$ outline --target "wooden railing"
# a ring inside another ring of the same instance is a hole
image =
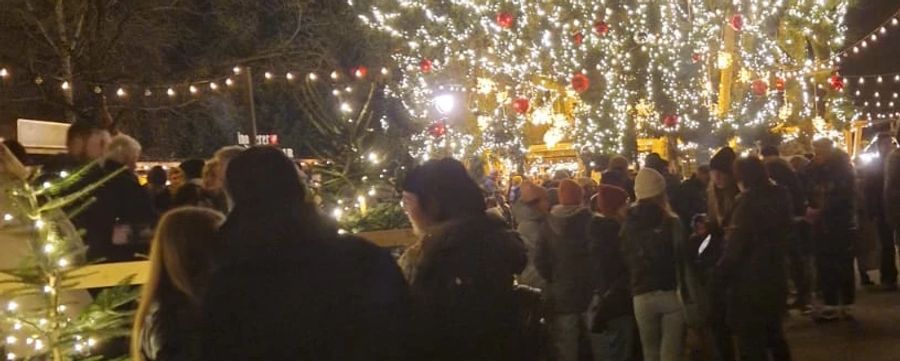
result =
[[[100,264],[86,266],[78,270],[73,277],[78,279],[72,289],[84,289],[108,287],[115,286],[127,277],[133,275],[131,284],[138,285],[145,283],[148,277],[149,261],[135,261],[128,262]],[[392,247],[405,246],[414,243],[416,239],[411,230],[407,229],[393,230],[361,233],[357,235],[383,247]],[[15,283],[8,283],[10,276],[0,273],[0,293],[22,286]]]

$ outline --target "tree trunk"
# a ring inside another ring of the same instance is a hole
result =
[[[74,70],[72,53],[74,49],[71,45],[69,38],[64,4],[65,0],[57,0],[55,11],[56,26],[59,38],[59,43],[58,47],[63,81],[68,83],[68,87],[63,90],[64,101],[66,106],[65,115],[67,122],[72,123],[75,121],[76,115],[74,110],[75,106],[74,90],[75,86],[74,81]]]

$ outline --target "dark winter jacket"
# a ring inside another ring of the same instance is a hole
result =
[[[502,221],[485,216],[453,221],[438,228],[423,238],[410,287],[413,299],[411,349],[414,360],[519,360],[521,348],[517,341],[518,321],[515,305],[517,301],[513,292],[514,276],[523,270],[527,262],[525,249],[519,236]]]
[[[792,214],[793,217],[804,217],[807,208],[806,195],[806,191],[800,179],[797,174],[786,161],[780,158],[773,158],[775,159],[766,160],[765,165],[771,179],[778,185],[785,188],[789,193],[793,205]]]
[[[589,230],[591,240],[590,247],[590,263],[593,289],[595,294],[601,297],[600,307],[596,311],[595,319],[606,321],[620,316],[633,314],[631,292],[629,286],[629,277],[627,268],[621,252],[621,241],[620,237],[621,227],[620,223],[613,219],[602,216],[595,216],[591,219]]]
[[[655,291],[675,291],[678,284],[677,275],[677,263],[682,261],[679,246],[683,246],[683,235],[680,221],[677,217],[668,215],[661,211],[656,205],[647,203],[638,203],[630,209],[622,232],[622,251],[630,276],[630,287],[634,296]]]
[[[291,242],[266,240],[267,245],[278,245],[277,249],[262,249],[251,255],[232,254],[247,249],[247,245],[229,244],[229,256],[224,258],[227,264],[212,276],[205,300],[205,318],[201,331],[201,360],[213,361],[228,360],[406,360],[403,343],[407,338],[405,317],[409,314],[406,284],[395,262],[388,252],[364,240],[334,235],[329,238]],[[252,244],[259,239],[236,240]]]
[[[630,178],[627,170],[621,169],[610,169],[605,171],[601,175],[601,184],[612,185],[624,189],[629,195],[631,199],[635,199],[634,188],[634,181]]]
[[[884,199],[885,215],[888,222],[896,229],[900,229],[900,149],[895,149],[890,153],[886,162],[885,171]]]
[[[820,217],[814,228],[814,232],[834,241],[816,245],[818,251],[825,252],[842,252],[853,243],[849,237],[827,237],[827,235],[842,235],[857,228],[856,209],[857,205],[856,180],[855,173],[846,153],[836,150],[834,155],[825,163],[811,166],[809,173],[812,189],[811,206],[821,211]]]
[[[784,262],[792,227],[791,217],[793,212],[789,193],[785,188],[773,185],[767,185],[762,187],[751,189],[738,196],[731,223],[727,230],[727,240],[723,256],[717,265],[716,276],[727,295],[727,307],[728,319],[737,327],[773,319],[783,314],[787,295],[787,285]]]
[[[865,165],[861,170],[863,173],[863,187],[865,206],[865,213],[870,218],[882,220],[886,216],[885,209],[885,189],[886,179],[885,174],[889,155],[885,155]]]
[[[691,229],[691,221],[694,215],[705,213],[707,212],[707,195],[706,186],[694,176],[681,184],[678,188],[675,198],[672,199],[672,204],[675,211],[681,220],[686,231]]]
[[[98,187],[91,195],[96,201],[90,205],[73,219],[74,224],[85,231],[84,240],[87,249],[87,257],[90,262],[102,259],[106,262],[122,262],[136,259],[136,254],[147,254],[147,243],[138,243],[137,236],[141,228],[151,225],[155,221],[156,216],[149,196],[140,185],[135,175],[125,169]],[[122,169],[122,165],[111,160],[90,170],[70,191],[77,191],[102,181],[106,177]],[[129,227],[132,235],[129,244],[113,244],[113,231],[116,226]]]
[[[589,249],[590,245],[589,227],[592,215],[588,209],[578,206],[555,206],[542,229],[542,234],[535,258],[535,264],[542,277],[547,280],[546,297],[553,312],[561,314],[585,313],[590,302],[592,293],[592,280]]]
[[[516,229],[522,239],[528,255],[528,264],[521,274],[518,279],[520,284],[523,284],[541,289],[545,288],[546,282],[538,272],[534,265],[537,246],[542,238],[541,231],[548,215],[533,208],[520,201],[512,205],[512,213],[517,225]]]

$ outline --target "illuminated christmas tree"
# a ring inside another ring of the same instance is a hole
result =
[[[813,131],[812,119],[839,129],[852,118],[850,105],[841,98],[842,78],[834,73],[844,41],[844,18],[850,0],[737,0],[733,1],[619,0],[442,0],[349,0],[362,22],[397,41],[393,56],[404,75],[389,93],[403,100],[412,116],[423,124],[418,155],[452,154],[458,156],[489,153],[508,158],[519,157],[533,145],[552,147],[565,142],[577,151],[635,153],[637,139],[667,137],[671,145],[680,141],[683,148],[720,146],[733,136],[775,131],[797,135],[798,126]]]
[[[73,289],[80,279],[87,276],[84,266],[86,249],[77,230],[70,221],[71,217],[92,204],[91,192],[119,173],[115,172],[95,183],[86,186],[80,181],[95,165],[89,166],[75,174],[64,174],[58,181],[37,183],[38,175],[27,176],[25,168],[18,165],[17,178],[0,174],[2,217],[0,221],[0,232],[15,239],[17,244],[6,243],[5,252],[20,253],[11,257],[21,257],[18,268],[3,271],[4,302],[0,327],[4,342],[5,360],[43,360],[56,361],[79,360],[99,360],[103,357],[92,355],[92,349],[106,338],[129,335],[132,315],[120,308],[136,299],[136,293],[127,286],[131,279],[122,280],[121,287],[110,288],[100,292],[92,301],[85,290],[77,291]],[[73,192],[72,187],[82,187]]]

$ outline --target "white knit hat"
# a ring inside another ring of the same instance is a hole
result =
[[[636,197],[638,200],[652,198],[666,192],[666,182],[662,175],[657,171],[647,167],[640,169],[635,180],[635,186],[634,188]]]

